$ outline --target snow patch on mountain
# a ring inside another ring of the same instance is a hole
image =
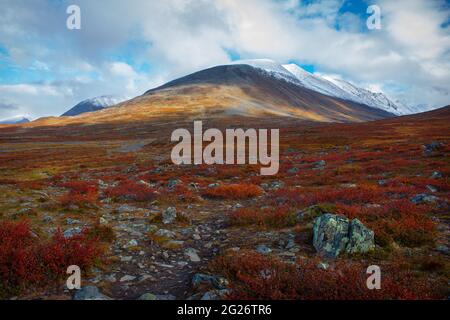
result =
[[[303,86],[314,91],[327,95],[344,99],[351,100],[352,96],[347,92],[331,82],[319,76],[312,74],[295,64],[289,64],[287,65],[283,65],[283,67],[294,75]]]
[[[357,86],[341,79],[329,77],[323,77],[309,72],[294,64],[290,64],[282,65],[270,59],[255,59],[251,60],[241,60],[233,62],[232,64],[245,64],[263,70],[273,76],[317,92],[330,96],[352,101],[383,110],[399,115],[415,113],[420,112],[419,108],[411,108],[402,103],[396,103],[387,97],[384,93],[371,91]]]
[[[298,79],[290,72],[286,69],[280,64],[272,60],[268,59],[252,59],[248,60],[240,60],[230,63],[233,65],[239,64],[252,66],[252,67],[260,69],[273,76],[279,78],[292,82],[297,83]]]
[[[116,105],[130,98],[110,95],[105,95],[101,96],[82,101],[66,112],[61,116],[75,116],[83,113],[96,111]]]

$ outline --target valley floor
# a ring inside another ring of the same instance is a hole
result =
[[[192,129],[192,121],[155,121],[146,123],[34,128],[0,127],[0,287],[0,297],[4,299],[72,299],[74,293],[65,289],[66,269],[71,263],[82,266],[82,286],[96,286],[101,294],[114,299],[200,299],[225,298],[260,299],[413,299],[430,298],[445,299],[448,295],[449,264],[450,112],[447,107],[438,112],[358,124],[316,124],[278,118],[207,121],[209,127],[280,128],[280,170],[277,176],[261,177],[257,166],[174,166],[170,160],[172,129],[181,128]],[[368,254],[327,259],[318,256],[312,244],[312,225],[314,218],[326,212],[357,218],[375,233],[376,249]],[[368,290],[365,286],[368,265],[379,265],[383,273],[382,290]],[[76,293],[80,299],[87,293]]]

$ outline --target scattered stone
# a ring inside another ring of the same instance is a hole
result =
[[[138,282],[153,281],[157,280],[152,276],[147,274],[142,275],[140,278],[139,276]]]
[[[82,229],[79,227],[73,227],[75,228],[70,228],[65,231],[64,230],[63,236],[66,238],[70,238],[74,236],[82,233]]]
[[[442,173],[438,172],[439,171],[435,171],[431,174],[431,178],[437,179],[442,178],[443,178],[443,177]]]
[[[256,247],[256,251],[261,254],[265,255],[268,254],[272,252],[272,249],[265,245],[259,245]]]
[[[75,219],[67,218],[66,220],[66,224],[69,225],[78,224],[82,223],[80,221]]]
[[[166,247],[171,248],[178,248],[183,246],[184,245],[184,241],[178,240],[171,240],[166,243]]]
[[[176,187],[178,185],[182,183],[182,181],[177,179],[171,179],[170,181],[169,179],[168,186],[167,185],[168,189],[172,189]]]
[[[449,249],[446,245],[438,245],[436,248],[437,251],[446,255],[449,255],[450,250]]]
[[[289,169],[288,168],[287,173],[291,174],[295,174],[299,172],[299,168],[295,167],[293,167]]]
[[[430,192],[434,193],[438,192],[437,188],[431,185],[426,185],[426,187]]]
[[[195,233],[194,235],[193,233],[193,239],[196,240],[201,240],[201,238],[199,234]]]
[[[284,187],[284,182],[280,181],[274,181],[269,184],[269,189],[276,190]]]
[[[134,239],[130,239],[132,240],[129,240],[125,246],[124,247],[124,248],[128,248],[137,247],[138,245],[138,241]]]
[[[353,183],[345,183],[340,185],[342,186],[340,187],[345,188],[357,188],[357,184]]]
[[[210,275],[198,273],[193,276],[191,283],[192,282],[193,289],[198,289],[199,287],[203,285],[207,285],[215,289],[222,290],[227,288],[229,284],[229,283],[225,278],[218,276],[214,275]]]
[[[166,294],[164,295],[157,295],[156,298],[157,296],[157,300],[176,300],[176,297],[174,295]]]
[[[85,286],[75,292],[73,299],[74,300],[112,300],[111,298],[101,293],[97,287],[95,286]]]
[[[326,161],[322,160],[318,161],[313,164],[313,170],[324,170],[326,166]]]
[[[120,277],[120,282],[127,282],[134,281],[136,278],[136,276],[128,275],[123,276],[121,279]]]
[[[433,203],[437,201],[438,199],[438,197],[432,195],[424,194],[417,194],[417,195],[411,198],[411,202],[412,202],[415,204],[429,203]]]
[[[387,180],[383,179],[381,180],[379,180],[378,183],[379,186],[385,186],[387,184]]]
[[[218,183],[212,183],[208,185],[208,188],[214,188],[220,186],[220,184]]]
[[[157,231],[158,230],[158,226],[156,225],[152,225],[154,224],[146,226],[144,228],[144,232],[149,233],[153,233]]]
[[[100,217],[99,222],[100,225],[106,225],[108,224],[108,220],[103,217]]]
[[[42,220],[44,223],[50,223],[54,221],[54,220],[51,216],[47,215],[45,215]]]
[[[422,147],[424,150],[425,155],[429,156],[434,154],[434,153],[439,151],[443,148],[444,144],[443,143],[436,141],[434,141],[428,144],[422,145]]]
[[[191,262],[200,262],[201,260],[196,249],[192,248],[187,248],[184,252],[187,257],[189,258]]]
[[[122,205],[116,209],[119,213],[125,213],[134,212],[140,210],[139,208],[133,207],[129,205],[123,204],[125,205]]]
[[[374,249],[374,233],[363,225],[357,218],[350,222],[347,218],[327,213],[315,219],[313,230],[313,244],[316,250],[321,254],[327,257],[336,258],[341,252],[354,253],[364,253]]]
[[[137,299],[140,300],[158,300],[157,296],[151,293],[146,293],[142,295]]]
[[[214,290],[206,292],[202,297],[201,300],[222,300],[226,295],[230,293],[230,290],[225,289],[223,290]]]
[[[317,268],[324,270],[327,270],[329,268],[329,264],[324,262],[320,262],[317,264]]]
[[[121,256],[120,259],[121,262],[131,262],[133,258],[132,256]]]
[[[171,231],[172,230],[163,229],[159,229],[156,233],[155,231],[155,235],[159,237],[174,238],[176,236],[175,232]]]
[[[116,276],[114,274],[110,274],[112,275],[109,275],[105,277],[105,281],[109,282],[114,283],[117,281]]]
[[[162,220],[163,224],[170,224],[174,222],[177,217],[177,211],[175,207],[168,207],[162,214]]]

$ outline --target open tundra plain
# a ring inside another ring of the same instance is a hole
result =
[[[280,170],[276,176],[261,176],[258,165],[173,165],[169,155],[175,143],[170,142],[171,132],[177,128],[192,129],[193,121],[188,117],[169,116],[104,122],[68,120],[44,120],[28,124],[0,127],[0,297],[4,299],[139,299],[390,299],[447,298],[449,273],[450,106],[426,113],[360,123],[333,123],[311,122],[275,115],[253,117],[225,116],[203,119],[204,128],[280,128]],[[321,251],[314,238],[314,223],[326,213],[359,221],[373,233],[375,246],[363,254],[342,249],[331,257]],[[71,264],[81,267],[82,289],[71,291],[66,289],[67,269]],[[381,289],[369,290],[366,285],[367,267],[378,265],[381,271]]]

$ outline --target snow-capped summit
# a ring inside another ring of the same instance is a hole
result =
[[[282,65],[272,60],[266,59],[255,59],[251,60],[242,60],[236,61],[230,64],[245,64],[262,70],[276,77],[296,84],[322,94],[347,100],[363,104],[372,107],[384,110],[397,115],[408,114],[415,112],[403,104],[398,105],[389,99],[385,94],[372,92],[366,89],[361,88],[346,81],[339,79],[328,77],[323,77],[309,72],[295,64],[288,64]]]
[[[344,99],[353,101],[351,94],[337,86],[331,82],[317,75],[312,74],[295,64],[290,64],[282,66],[290,72],[297,78],[301,85],[307,88],[323,94]]]
[[[247,65],[263,70],[268,73],[272,75],[277,77],[282,78],[288,81],[296,82],[296,77],[291,72],[275,61],[268,59],[250,59],[248,60],[241,60],[235,61],[230,64],[234,65],[238,65],[240,64]]]
[[[79,103],[72,108],[61,116],[75,116],[83,113],[96,111],[118,104],[130,98],[121,97],[110,95],[104,95],[106,96],[101,96],[85,100]]]

